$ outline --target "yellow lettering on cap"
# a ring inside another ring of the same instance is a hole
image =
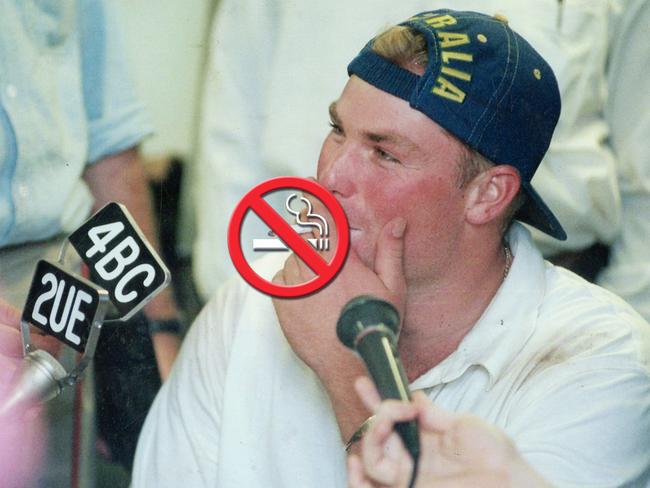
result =
[[[432,17],[425,20],[425,22],[435,29],[443,28],[445,25],[453,25],[457,22],[455,18],[448,14],[440,16]]]
[[[437,85],[432,89],[432,93],[433,93],[442,97],[459,103],[463,102],[466,95],[465,93],[452,83],[440,75],[436,80]]]
[[[450,76],[466,81],[470,81],[472,76],[468,73],[458,70],[444,66],[441,70],[441,72]]]
[[[438,38],[442,41],[440,45],[442,48],[446,48],[458,46],[471,43],[470,42],[468,35],[463,33],[447,32],[437,32]]]
[[[473,56],[472,54],[450,51],[442,51],[441,56],[442,54],[442,59],[445,64],[449,64],[449,61],[453,59],[466,62],[473,62]]]

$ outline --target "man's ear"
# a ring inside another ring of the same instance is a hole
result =
[[[507,165],[496,165],[475,177],[470,183],[467,190],[466,218],[469,223],[476,225],[482,225],[497,220],[506,210],[519,191],[521,179],[518,172],[514,167]]]

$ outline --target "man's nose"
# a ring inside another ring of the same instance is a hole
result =
[[[352,195],[355,190],[356,179],[354,178],[355,168],[359,171],[358,156],[351,145],[343,144],[330,152],[322,155],[321,163],[319,169],[318,179],[320,183],[332,192],[341,196],[346,197]]]

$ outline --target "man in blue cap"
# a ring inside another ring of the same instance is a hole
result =
[[[370,41],[348,67],[350,78],[338,100],[330,108],[332,130],[324,142],[318,165],[317,180],[337,197],[350,222],[352,248],[343,270],[328,287],[302,300],[269,300],[237,280],[223,287],[204,310],[189,333],[171,379],[162,389],[141,435],[134,474],[134,486],[173,486],[190,480],[198,486],[342,486],[345,482],[345,455],[369,415],[353,391],[354,379],[365,373],[361,361],[337,341],[335,327],[342,306],[355,295],[368,294],[388,300],[398,308],[402,321],[398,347],[412,390],[421,390],[441,408],[474,414],[506,431],[525,460],[552,484],[578,486],[622,485],[647,482],[650,472],[647,451],[650,427],[649,333],[648,325],[620,299],[564,270],[545,263],[527,230],[514,220],[522,220],[561,240],[567,235],[530,182],[549,144],[561,108],[554,74],[540,55],[499,16],[441,10],[421,13]],[[303,283],[314,275],[294,254],[283,263],[274,255],[257,263],[258,274],[286,285]]]

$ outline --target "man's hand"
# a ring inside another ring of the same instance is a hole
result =
[[[327,371],[338,366],[331,356],[351,356],[350,352],[341,345],[336,336],[336,324],[342,308],[350,300],[359,295],[371,295],[391,302],[399,311],[403,310],[406,288],[403,271],[403,236],[405,229],[405,219],[397,218],[387,224],[384,228],[377,246],[377,253],[373,269],[366,267],[351,248],[346,262],[337,276],[325,287],[309,296],[298,299],[273,299],[274,306],[284,333],[296,354],[320,376],[327,376]],[[291,254],[286,261],[284,267],[275,276],[272,282],[283,285],[295,285],[304,283],[316,277],[311,269],[295,254]],[[337,244],[337,233],[332,229],[331,236],[331,245],[328,251],[320,252],[324,259],[330,262]],[[313,205],[314,211],[332,220],[324,206],[318,202]],[[303,234],[304,238],[319,237],[312,234]]]
[[[379,240],[373,270],[364,265],[352,249],[341,271],[330,284],[308,297],[297,299],[274,299],[273,303],[283,332],[294,351],[319,377],[330,395],[336,413],[343,438],[347,438],[363,421],[363,408],[355,397],[352,386],[355,377],[365,373],[362,363],[353,353],[339,342],[336,333],[336,324],[342,308],[350,300],[359,295],[370,295],[389,301],[402,313],[404,307],[406,288],[403,270],[403,239],[406,222],[401,218],[396,218],[384,227]],[[284,267],[274,277],[274,283],[285,285],[302,284],[314,278],[313,272],[293,253],[286,261]],[[336,246],[337,234],[332,230],[330,250],[321,253],[325,260],[329,262]],[[312,202],[314,211],[332,220],[320,202]],[[317,237],[306,233],[303,237]],[[356,406],[350,405],[351,400]]]
[[[361,456],[352,455],[349,459],[349,488],[371,488],[377,486],[396,488],[405,488],[409,486],[413,466],[413,462],[394,429],[395,423],[417,419],[419,425],[421,449],[415,488],[440,487],[505,487],[546,488],[550,486],[523,460],[514,445],[506,435],[491,425],[474,416],[450,413],[432,404],[422,392],[414,392],[412,404],[390,400],[382,402],[371,380],[361,377],[355,384],[358,393],[366,406],[376,414],[375,420],[363,438]]]

